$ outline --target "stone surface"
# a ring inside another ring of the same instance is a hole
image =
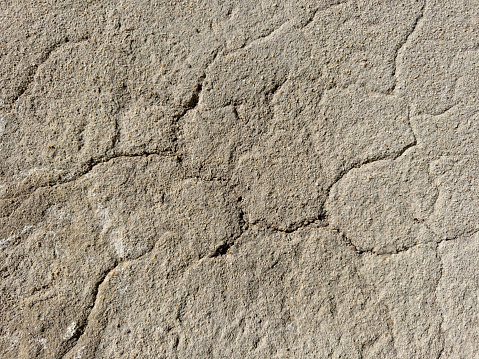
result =
[[[479,3],[475,0],[435,1],[431,0],[383,1],[348,0],[294,1],[111,1],[107,0],[30,2],[14,0],[0,3],[0,357],[5,358],[462,358],[478,358],[479,162]]]

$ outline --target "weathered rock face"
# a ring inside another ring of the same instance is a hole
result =
[[[445,3],[428,0],[388,1],[80,1],[44,2],[9,1],[0,4],[0,352],[2,358],[468,358],[479,357],[479,252],[479,66],[479,2],[462,0]]]

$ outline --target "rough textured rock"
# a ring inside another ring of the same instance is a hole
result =
[[[0,358],[388,358],[478,358],[479,162],[479,3],[475,0],[435,1],[431,0],[385,1],[348,0],[294,1],[111,1],[107,0],[30,2],[14,0],[0,3]]]

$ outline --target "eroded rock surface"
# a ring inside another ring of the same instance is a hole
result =
[[[38,2],[9,1],[0,3],[0,357],[7,358],[466,358],[479,357],[478,295],[479,167],[479,2],[460,0],[445,3],[431,0],[385,1],[344,0],[298,1],[68,1]]]

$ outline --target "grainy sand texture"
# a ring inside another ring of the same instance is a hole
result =
[[[478,359],[479,350],[479,0],[48,0],[0,0],[0,358],[189,358]]]

